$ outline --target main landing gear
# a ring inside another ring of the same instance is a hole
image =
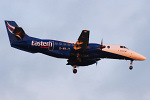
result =
[[[72,66],[74,67],[73,72],[75,75],[77,72],[76,65]]]
[[[132,63],[133,65],[133,61],[132,59],[130,65],[129,69],[132,70],[133,68]]]

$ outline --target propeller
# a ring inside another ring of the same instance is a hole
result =
[[[103,45],[103,38],[101,41],[100,50],[101,50],[106,47]]]

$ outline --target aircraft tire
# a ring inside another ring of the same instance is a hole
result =
[[[129,69],[132,70],[133,68],[133,66],[130,66]]]
[[[77,69],[73,69],[73,73],[76,74],[77,73]]]

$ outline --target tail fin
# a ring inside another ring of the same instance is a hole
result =
[[[15,21],[5,21],[6,27],[8,34],[10,42],[10,44],[24,40],[26,40],[30,38],[27,34],[26,36],[26,34],[22,28],[17,25]]]

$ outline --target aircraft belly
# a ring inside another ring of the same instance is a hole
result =
[[[133,59],[127,56],[127,55],[115,52],[109,51],[103,51],[101,55],[102,58],[107,58],[116,59],[120,59],[131,60]]]
[[[69,53],[69,51],[63,51],[65,52],[57,50],[52,50],[54,51],[42,51],[41,53],[54,57],[59,58],[66,58],[67,60]]]

